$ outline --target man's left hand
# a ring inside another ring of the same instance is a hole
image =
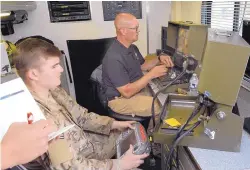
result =
[[[173,67],[174,65],[170,57],[171,56],[165,55],[161,55],[159,58],[160,62],[161,62],[165,65],[167,66],[165,67]]]
[[[133,123],[134,125],[135,121],[114,121],[111,127],[112,130],[117,129],[121,131],[122,131],[127,128],[134,129],[133,127]]]

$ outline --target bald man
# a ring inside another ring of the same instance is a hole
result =
[[[133,114],[141,116],[150,116],[151,114],[152,97],[146,88],[150,80],[165,75],[167,71],[167,67],[172,67],[173,64],[169,56],[161,55],[160,57],[150,61],[145,61],[138,48],[133,43],[138,40],[139,30],[139,23],[135,16],[127,13],[119,13],[116,17],[114,22],[117,36],[105,55],[102,64],[102,77],[105,88],[105,93],[108,100],[108,104],[111,109],[116,112],[122,114]],[[159,107],[156,103],[155,113],[159,113]],[[148,71],[148,74],[143,75],[142,71]],[[156,66],[160,61],[163,65]]]

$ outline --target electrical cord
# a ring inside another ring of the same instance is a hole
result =
[[[185,123],[178,131],[176,134],[176,136],[173,142],[172,149],[176,148],[174,147],[174,143],[179,139],[180,135],[185,128],[188,124],[197,114],[201,109],[202,105],[199,105],[199,106],[195,108],[191,115],[190,115],[188,119]],[[172,166],[173,158],[172,153],[173,155],[173,151],[170,150],[168,159],[171,160],[170,165],[171,166]],[[206,108],[204,108],[203,115],[204,113]],[[176,161],[178,161],[177,159],[176,157]],[[168,162],[167,160],[167,164],[168,166]],[[178,168],[178,163],[177,166]]]
[[[181,73],[177,76],[176,77],[175,79],[170,82],[165,86],[158,91],[154,96],[153,98],[151,110],[153,121],[153,127],[155,127],[155,117],[154,104],[155,100],[159,94],[160,93],[166,89],[176,81],[181,78],[181,77],[185,75],[185,73],[191,73],[196,68],[197,64],[197,60],[193,59],[195,58],[189,57],[190,58],[186,60],[187,64],[187,65]],[[182,64],[183,66],[183,63]]]
[[[177,165],[177,168],[175,169],[179,169],[179,146],[177,146],[176,151],[176,156],[175,160]]]
[[[177,76],[174,80],[170,82],[165,86],[158,91],[154,96],[153,98],[151,110],[153,121],[153,127],[155,127],[155,115],[154,104],[155,100],[160,93],[166,89],[172,84],[180,78],[186,73],[186,70],[185,70]]]
[[[177,146],[176,149],[176,154],[175,158],[176,166],[174,166],[177,170],[179,170],[179,146]],[[205,115],[204,114],[207,109],[207,107],[204,107],[203,111],[201,115]],[[173,166],[173,165],[172,163],[171,166]],[[172,160],[171,162],[173,162]]]
[[[155,100],[160,93],[166,89],[176,81],[186,74],[187,73],[187,69],[185,68],[176,78],[167,84],[167,85],[160,89],[159,90],[154,96],[152,101],[152,105],[151,110],[153,122],[153,127],[155,127],[155,115],[154,104]],[[165,111],[166,113],[166,108],[167,100],[165,100],[164,104],[161,110],[161,116]],[[183,130],[188,123],[199,111],[198,110],[196,114],[196,112],[192,114],[190,120],[186,122],[186,124],[182,130]],[[180,140],[184,137],[182,134],[180,137],[178,133],[178,139],[175,142]],[[178,170],[179,165],[179,161],[177,160],[176,170],[177,168]],[[192,131],[193,129],[189,130],[191,131],[188,130],[188,131],[184,133],[185,135]],[[172,154],[174,148],[175,148],[174,146],[171,152],[171,155],[168,155],[171,156]],[[176,159],[178,159],[178,152],[176,155]],[[168,166],[169,158],[169,157],[168,158],[167,164]],[[200,110],[200,109],[201,108],[197,109]],[[193,127],[195,128],[194,125]],[[181,134],[181,131],[180,132]],[[179,138],[180,138],[182,138],[180,139]],[[171,164],[172,166],[172,163]]]
[[[170,159],[173,153],[174,149],[180,141],[182,139],[194,129],[198,126],[200,125],[201,121],[200,119],[199,121],[198,121],[189,129],[180,136],[175,141],[172,146],[170,151],[169,152],[166,164],[167,164],[166,170],[169,170],[169,167],[170,167],[171,169],[172,163],[171,161],[171,166],[170,166],[168,166]]]
[[[155,117],[154,104],[155,100],[157,97],[159,93],[160,93],[167,88],[173,83],[180,78],[186,73],[186,70],[185,70],[180,74],[172,81],[164,87],[159,90],[154,96],[153,98],[151,112],[152,112],[153,124],[153,129],[155,126]],[[166,110],[166,108],[167,100],[165,100],[164,104],[161,110],[161,116]],[[153,148],[151,144],[151,155],[153,155]]]
[[[199,104],[193,111],[186,122],[185,123],[180,129],[179,127],[178,133],[177,131],[176,136],[173,142],[172,148],[173,149],[176,147],[173,147],[174,143],[178,140],[180,135],[185,128],[192,119],[198,114],[202,107],[202,104]],[[172,156],[173,150],[171,153],[171,149],[168,156],[169,157],[167,158],[171,160],[170,164],[171,162],[171,167],[172,165]],[[203,114],[205,113],[205,109],[207,108],[204,108]],[[168,162],[167,160],[167,164],[168,166]]]
[[[181,126],[177,132],[176,136],[174,140],[176,140],[180,135],[184,129],[193,118],[198,114],[201,109],[203,105],[201,102],[194,110],[191,114],[188,119],[185,123],[185,124]]]
[[[192,119],[193,118],[194,118],[201,109],[202,105],[200,104],[192,113],[189,118],[183,126],[179,130],[177,133],[176,138],[175,138],[171,149],[169,153],[168,158],[169,160],[167,162],[167,166],[170,159],[171,160],[170,165],[171,167],[172,165],[172,157],[173,151],[172,152],[171,150],[174,150],[174,149],[177,145],[179,142],[177,141],[180,141],[185,135],[183,136],[182,134],[180,137],[180,133],[181,134],[183,130],[188,124]],[[189,131],[188,133],[186,133],[187,131],[183,134],[188,134],[190,132],[194,129],[194,128],[198,126],[198,125],[196,126],[197,123],[202,121],[200,120],[196,122],[188,131]],[[175,159],[177,163],[177,170],[179,166],[178,157],[178,147],[177,150],[176,157]],[[204,115],[205,111],[210,107],[207,107],[205,106],[203,111],[201,115]],[[190,130],[191,128],[192,130]]]

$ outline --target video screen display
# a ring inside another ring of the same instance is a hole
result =
[[[131,145],[135,145],[136,143],[136,138],[134,130],[133,133],[131,133],[123,142],[122,140],[121,147],[121,155],[122,155],[129,149],[130,145],[131,143]]]

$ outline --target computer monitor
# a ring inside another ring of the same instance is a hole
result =
[[[250,61],[248,58],[247,68],[246,66],[245,75],[244,75],[246,79],[247,77],[247,81],[248,79],[250,83]]]
[[[204,51],[207,38],[208,27],[205,25],[183,22],[171,21],[168,23],[167,34],[167,40],[166,47],[162,50],[166,50],[174,52],[179,52],[187,55],[188,54],[192,54],[198,61],[202,60],[202,58]]]
[[[190,22],[178,22],[170,21],[167,28],[162,28],[162,40],[167,43],[161,43],[164,45],[162,51],[171,56],[173,61],[175,65],[167,75],[163,76],[156,80],[161,87],[165,86],[183,71],[182,68],[176,67],[176,63],[174,61],[177,61],[176,57],[182,56],[184,57],[192,55],[198,62],[199,66],[201,64],[207,40],[208,27],[205,25],[194,24]],[[188,88],[187,84],[191,75],[183,76],[181,79],[174,82],[173,85],[186,84],[184,88]],[[195,72],[199,75],[200,71],[200,67],[196,67]],[[175,87],[173,87],[173,90],[169,88],[170,92],[175,91]],[[165,92],[168,93],[168,91]]]
[[[250,43],[250,20],[245,20],[243,21],[242,32],[242,37],[249,45]],[[246,80],[250,81],[250,60],[248,60],[247,66],[245,72],[245,78],[247,78]]]

